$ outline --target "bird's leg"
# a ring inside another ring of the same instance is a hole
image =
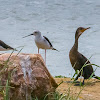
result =
[[[45,50],[45,65],[46,63],[46,48]]]
[[[78,77],[80,77],[80,72],[75,79],[74,80],[74,81],[78,80]]]
[[[84,83],[85,79],[83,79],[82,85],[84,85]]]
[[[38,49],[38,55],[39,53],[39,47]]]

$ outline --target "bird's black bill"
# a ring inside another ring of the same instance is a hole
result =
[[[25,38],[29,36],[33,35],[35,34],[32,34],[22,37]]]

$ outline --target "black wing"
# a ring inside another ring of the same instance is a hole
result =
[[[51,43],[47,37],[43,36],[48,42],[49,43],[51,47],[53,47]]]
[[[0,39],[0,46],[1,46],[6,49],[15,49],[6,44],[2,41]]]

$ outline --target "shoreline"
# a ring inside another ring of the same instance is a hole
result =
[[[76,83],[72,83],[72,82],[71,78],[54,78],[55,80],[58,84],[62,82],[63,80],[63,83],[57,87],[59,88],[55,89],[62,94],[63,92],[65,95],[68,94],[68,90],[70,90],[70,94],[74,96],[77,96],[81,90],[81,92],[79,96],[79,100],[99,100],[100,98],[100,80],[94,79],[87,80],[86,79],[85,84],[86,85],[82,86],[77,85],[79,86],[75,86]],[[79,77],[78,81],[82,80],[80,78]]]

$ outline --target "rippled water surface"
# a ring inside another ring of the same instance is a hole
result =
[[[49,38],[54,47],[60,51],[60,52],[49,50],[47,52],[47,66],[49,70],[53,76],[58,75],[63,75],[69,77],[70,77],[74,74],[74,70],[71,66],[69,59],[69,52],[74,42],[74,37],[76,29],[80,26],[86,27],[90,27],[92,28],[88,30],[80,37],[79,42],[79,51],[83,54],[88,58],[89,58],[93,55],[91,59],[90,59],[91,63],[96,63],[94,64],[100,65],[100,0],[0,0],[0,34],[1,40],[2,40],[13,47],[23,46],[25,45],[24,49],[20,52],[31,53],[37,53],[37,48],[34,42],[34,38],[33,36],[29,37],[23,39],[22,37],[32,33],[34,30],[38,30],[42,32],[42,35],[44,35]],[[99,67],[96,71],[96,75],[100,75],[100,69]],[[44,50],[39,51],[42,55],[44,58]],[[96,68],[95,66],[94,69]]]

